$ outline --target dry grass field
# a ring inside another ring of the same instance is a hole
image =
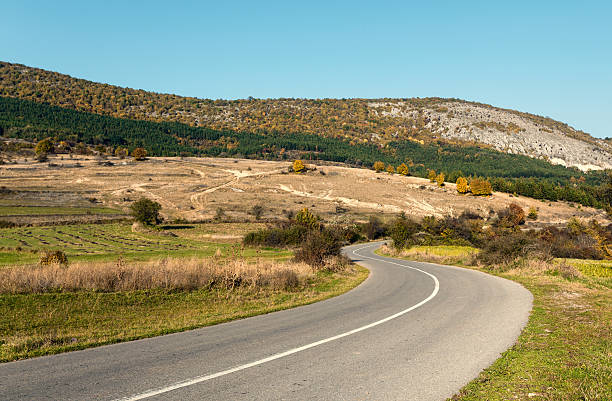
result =
[[[264,206],[263,219],[273,219],[287,212],[307,207],[328,220],[345,216],[363,219],[366,215],[379,214],[392,215],[402,211],[417,218],[427,215],[457,215],[466,209],[484,215],[515,202],[524,208],[535,207],[539,212],[538,222],[555,224],[564,222],[573,216],[604,221],[608,219],[603,211],[571,205],[563,202],[545,202],[498,192],[490,197],[481,198],[457,194],[453,183],[440,188],[424,179],[337,166],[321,166],[304,174],[288,173],[289,162],[215,158],[151,158],[142,162],[110,158],[104,161],[88,156],[69,157],[53,156],[48,163],[25,161],[0,167],[0,219],[18,222],[30,221],[39,224],[60,219],[86,222],[94,220],[115,219],[126,215],[130,203],[144,196],[163,205],[162,215],[168,219],[205,220],[214,218],[221,209],[226,219],[254,220],[250,212],[254,205]],[[46,215],[41,206],[74,210],[50,210]],[[33,211],[28,213],[18,211],[26,206]]]

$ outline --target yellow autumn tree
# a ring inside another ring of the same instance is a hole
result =
[[[469,191],[467,179],[463,177],[459,177],[456,182],[456,184],[457,192],[461,194],[465,194]]]
[[[470,182],[470,189],[473,195],[479,196],[482,195],[486,196],[492,194],[492,187],[489,181],[481,178],[473,178]]]
[[[438,186],[440,187],[444,186],[444,181],[445,177],[444,173],[440,172],[436,177],[436,181]]]
[[[293,171],[299,174],[300,173],[301,173],[305,170],[305,166],[303,162],[303,161],[298,159],[293,162]]]
[[[393,166],[389,164],[386,169],[387,173],[392,174],[396,173],[395,172],[395,170],[394,166]]]
[[[436,181],[436,174],[435,170],[431,169],[430,169],[428,173],[428,178],[432,183]]]
[[[397,173],[402,175],[407,176],[409,173],[409,169],[408,167],[404,162],[397,167]]]
[[[385,169],[385,165],[383,162],[379,161],[378,161],[373,164],[373,169],[377,172],[381,172]]]

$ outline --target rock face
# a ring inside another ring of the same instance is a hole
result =
[[[576,167],[583,170],[612,168],[612,146],[608,140],[602,140],[592,137],[561,123],[551,124],[552,120],[511,110],[501,109],[486,105],[453,100],[448,100],[433,108],[415,108],[411,104],[402,102],[370,102],[369,107],[377,111],[381,117],[404,118],[412,120],[425,117],[425,126],[435,137],[489,145],[497,150],[515,154],[520,154],[544,159],[556,164]]]

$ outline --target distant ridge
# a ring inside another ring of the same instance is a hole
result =
[[[210,100],[155,93],[93,82],[58,73],[16,64],[0,62],[0,95],[34,101],[72,109],[117,117],[160,122],[164,121],[177,122],[214,129],[263,134],[303,133],[342,139],[354,144],[374,144],[384,147],[392,142],[405,141],[434,144],[475,145],[546,160],[554,164],[576,167],[583,170],[612,168],[612,141],[598,139],[558,121],[535,115],[457,99],[427,98],[381,99],[280,99]]]

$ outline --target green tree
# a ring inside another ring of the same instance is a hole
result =
[[[47,138],[38,142],[35,148],[35,151],[36,155],[40,155],[45,154],[52,153],[54,148],[53,144],[49,138]]]
[[[139,200],[135,202],[130,206],[131,214],[135,220],[144,224],[157,224],[161,221],[159,215],[159,211],[161,210],[161,206],[159,203],[143,197]]]

